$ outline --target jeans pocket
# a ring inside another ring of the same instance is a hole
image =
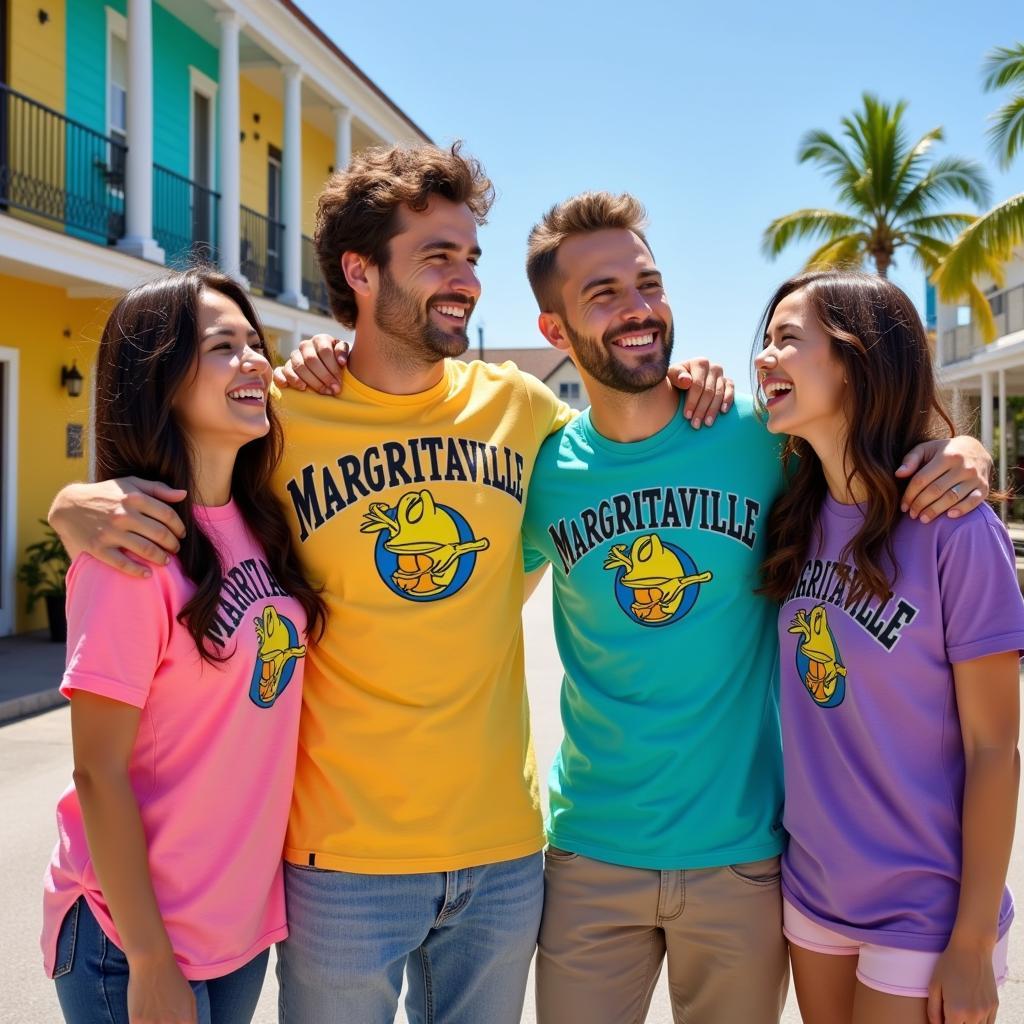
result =
[[[55,967],[53,976],[54,980],[70,973],[73,967],[78,926],[79,910],[83,897],[79,897],[66,914],[59,931],[56,950]]]
[[[545,851],[545,860],[552,861],[568,862],[578,858],[580,854],[549,845]]]
[[[746,883],[759,886],[772,886],[777,884],[781,877],[781,856],[776,856],[759,860],[729,865],[729,871],[735,876]]]

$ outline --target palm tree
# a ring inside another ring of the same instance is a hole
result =
[[[807,269],[860,266],[870,260],[879,276],[886,276],[898,249],[906,248],[915,262],[930,274],[949,253],[950,241],[977,220],[974,214],[939,211],[945,200],[958,196],[986,206],[989,194],[985,173],[978,162],[958,157],[929,158],[933,143],[943,140],[943,128],[935,127],[910,145],[904,121],[905,101],[892,106],[865,92],[861,109],[841,120],[845,142],[824,130],[811,130],[800,140],[798,162],[819,164],[837,188],[842,209],[801,209],[775,219],[765,231],[762,244],[765,254],[774,259],[794,240],[812,238],[823,242],[807,260]],[[971,305],[988,305],[978,288],[969,286]]]
[[[947,301],[955,301],[969,289],[980,274],[988,274],[999,286],[1004,282],[1003,263],[1009,259],[1015,246],[1024,243],[1024,191],[1000,203],[969,225],[955,242],[933,277],[941,297]],[[1024,152],[1024,42],[1013,46],[997,48],[988,54],[985,64],[985,90],[990,91],[1013,85],[1016,90],[1013,96],[992,115],[989,136],[993,151],[1001,167],[1008,168],[1019,152]],[[989,310],[980,317],[984,337],[990,341],[995,335],[996,329]]]

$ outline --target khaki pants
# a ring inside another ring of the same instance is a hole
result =
[[[779,857],[721,868],[662,871],[616,866],[550,847],[545,860],[545,897],[536,970],[538,1024],[640,1024],[644,1022],[665,955],[675,1024],[778,1024],[788,988],[788,956],[782,932]]]

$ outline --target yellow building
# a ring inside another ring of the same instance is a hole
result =
[[[27,545],[38,538],[51,497],[65,482],[90,476],[89,398],[98,338],[113,301],[124,289],[202,257],[246,282],[271,338],[285,351],[301,337],[340,328],[329,316],[311,242],[316,194],[331,171],[365,147],[427,136],[289,0],[0,0],[4,51],[0,56],[0,485],[0,635],[41,627],[42,610],[28,616],[15,576]],[[75,391],[73,367],[85,378],[79,395]]]

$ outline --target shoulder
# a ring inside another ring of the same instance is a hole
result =
[[[1013,553],[1013,545],[1005,526],[987,502],[955,520],[943,515],[924,528],[935,530],[937,547],[940,557],[945,553],[968,547],[975,553],[988,548],[1003,555]]]
[[[165,565],[146,564],[151,575],[144,577],[133,576],[114,568],[86,553],[81,553],[73,559],[66,578],[66,582],[69,595],[85,593],[93,597],[101,595],[108,600],[120,599],[128,603],[166,598],[175,590],[182,574],[178,558],[173,558]]]

